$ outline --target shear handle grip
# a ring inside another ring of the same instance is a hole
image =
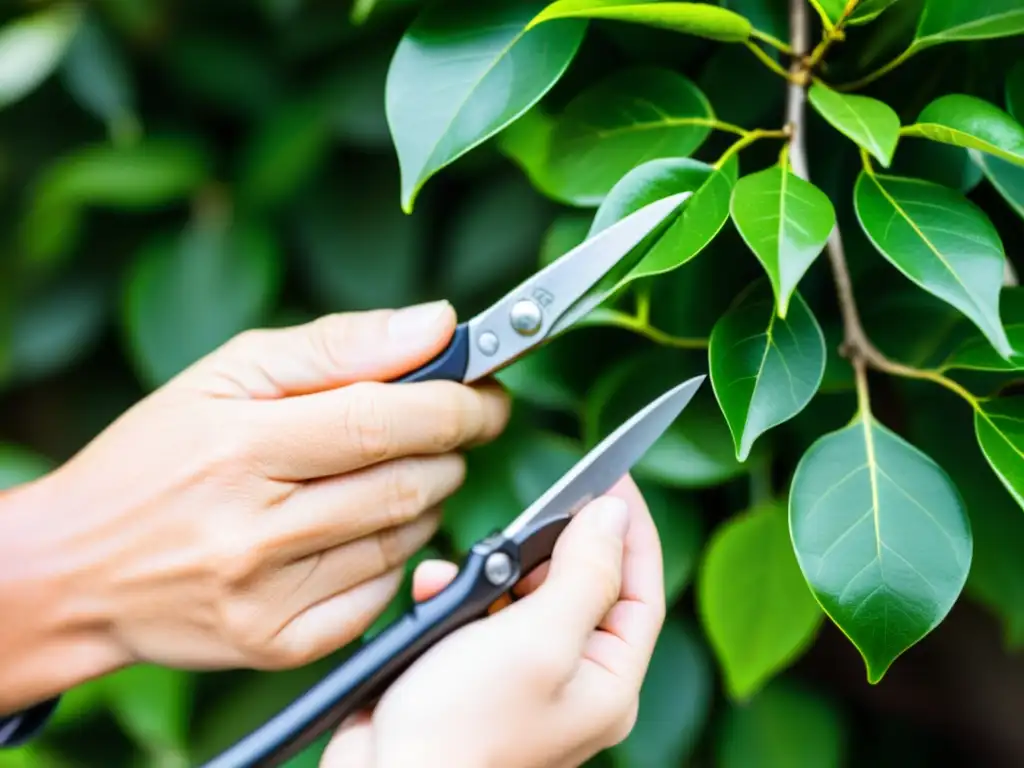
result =
[[[453,335],[446,348],[438,355],[430,361],[419,368],[397,379],[396,383],[410,383],[435,380],[463,381],[468,369],[470,338],[468,323],[462,323],[457,326]]]
[[[409,666],[439,640],[459,628],[486,615],[488,608],[510,588],[509,582],[494,586],[487,578],[485,567],[488,556],[499,547],[511,557],[514,553],[506,540],[491,548],[476,549],[470,553],[456,578],[439,594],[417,605],[403,617],[388,627],[331,673],[273,718],[207,764],[203,768],[270,768],[279,766],[295,756],[349,716],[373,704]]]

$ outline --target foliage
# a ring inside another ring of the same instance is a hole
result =
[[[1015,277],[1024,243],[1024,9],[1018,0],[520,0],[263,0],[255,2],[108,0],[77,4],[22,1],[0,10],[0,385],[3,389],[0,485],[23,483],[69,457],[132,403],[243,328],[298,322],[324,312],[396,306],[445,295],[465,318],[538,268],[646,203],[681,191],[693,193],[675,221],[639,248],[604,300],[576,329],[498,374],[517,400],[512,425],[498,443],[470,452],[468,481],[451,501],[432,551],[457,558],[474,539],[507,521],[580,455],[644,402],[686,376],[710,371],[710,383],[635,470],[662,535],[670,612],[644,688],[638,723],[631,737],[594,761],[599,765],[837,765],[956,749],[961,734],[896,727],[899,750],[871,735],[896,716],[876,696],[899,669],[915,680],[913,656],[959,609],[977,605],[1001,627],[1004,659],[1024,642],[1024,395],[1024,294]],[[69,692],[50,731],[36,744],[0,755],[0,766],[187,765],[210,756],[272,713],[334,663],[327,659],[295,671],[195,673],[147,667],[132,668]],[[315,766],[319,744],[290,764]],[[407,606],[407,590],[376,626]]]

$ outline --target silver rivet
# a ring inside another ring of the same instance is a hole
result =
[[[485,574],[487,578],[493,585],[497,586],[505,583],[512,576],[512,564],[508,555],[503,552],[495,552],[488,557],[485,563]]]
[[[522,299],[513,306],[510,313],[510,321],[514,330],[522,335],[532,335],[540,329],[543,321],[543,315],[539,306],[530,299]]]
[[[493,332],[487,331],[480,335],[477,341],[477,346],[484,355],[490,356],[496,353],[499,347],[499,339]]]

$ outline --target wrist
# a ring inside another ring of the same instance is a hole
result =
[[[63,479],[59,471],[38,480],[0,493],[0,615],[0,714],[14,712],[44,701],[78,685],[126,665],[130,661],[111,639],[106,618],[97,610],[76,551],[74,530],[82,520],[71,509],[75,496],[58,491]]]

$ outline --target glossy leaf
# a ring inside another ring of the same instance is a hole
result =
[[[813,314],[799,294],[795,293],[786,319],[778,318],[771,292],[763,282],[747,292],[716,324],[711,335],[709,351],[711,385],[731,431],[738,461],[745,461],[759,436],[799,414],[818,391],[825,371],[826,355],[824,336]]]
[[[852,12],[846,19],[845,23],[855,25],[868,23],[874,20],[890,6],[894,4],[897,0],[860,0]],[[817,4],[830,20],[832,24],[836,24],[844,15],[845,10],[848,4],[847,0],[811,0],[812,4]]]
[[[659,635],[640,693],[637,720],[628,737],[608,751],[614,768],[663,768],[667,766],[684,765],[695,749],[710,716],[714,693],[714,681],[711,660],[696,631],[689,623],[670,617]]]
[[[872,154],[886,167],[890,165],[899,139],[900,119],[896,112],[882,101],[861,95],[841,93],[816,82],[808,91],[808,99],[817,112],[835,128]]]
[[[421,186],[434,174],[504,128],[529,110],[555,84],[573,59],[588,22],[576,19],[557,20],[526,32],[526,24],[544,7],[543,3],[506,0],[484,3],[450,1],[429,6],[405,33],[395,52],[386,83],[386,110],[401,169],[401,205],[410,212]]]
[[[723,42],[741,42],[749,38],[751,30],[750,22],[742,16],[726,9],[702,3],[690,2],[663,2],[648,0],[557,0],[549,5],[530,22],[528,28],[553,19],[568,18],[592,18],[634,23],[695,35]]]
[[[554,118],[535,106],[498,134],[495,146],[507,157],[517,164],[537,191],[556,201],[561,201],[560,195],[550,180],[548,159],[550,148],[551,137],[555,124]]]
[[[809,590],[794,556],[790,540],[784,503],[770,503],[730,518],[717,529],[708,543],[698,580],[698,606],[704,628],[721,666],[728,694],[732,699],[745,700],[755,695],[772,678],[788,666],[808,648],[824,616],[814,597]]]
[[[975,428],[978,442],[989,464],[1009,493],[1020,506],[1024,508],[1024,397],[1016,396],[982,401],[975,412]]]
[[[986,338],[977,334],[973,334],[957,347],[943,362],[941,366],[942,370],[1008,371],[1024,370],[1024,353],[1015,353],[1006,358],[1001,357],[993,348]],[[1014,323],[1005,326],[1009,343],[1016,349],[1024,350],[1024,324]]]
[[[920,48],[946,42],[987,39],[1011,36],[1024,33],[1024,6],[1017,0],[926,0],[915,34],[914,46]]]
[[[771,282],[780,319],[786,317],[791,295],[812,263],[822,251],[835,224],[835,211],[828,197],[814,185],[795,175],[788,163],[783,163],[743,177],[736,183],[731,200],[731,215],[743,239],[762,264]]]
[[[929,633],[948,615],[966,581],[972,558],[971,528],[961,497],[947,474],[928,456],[875,420],[870,413],[861,412],[850,425],[820,438],[803,455],[793,477],[790,501],[790,531],[800,568],[823,609],[857,647],[866,664],[868,680],[873,684],[880,681],[897,658]]]
[[[916,122],[903,130],[904,135],[921,137],[965,148],[978,150],[1002,159],[1024,166],[1024,127],[1008,114],[994,105],[976,97],[963,94],[948,94],[929,103],[919,115]]]
[[[999,316],[999,296],[1004,274],[1005,257],[998,233],[982,211],[955,191],[930,182],[892,176],[862,174],[855,183],[854,200],[857,216],[865,232],[877,250],[907,277],[926,290],[955,307],[977,325],[1001,355],[1008,358],[1012,350]]]
[[[72,4],[59,4],[51,7],[18,17],[0,27],[0,109],[17,102],[34,90],[57,69],[74,35],[81,18],[81,10]]]
[[[786,681],[775,681],[748,704],[734,704],[727,711],[718,736],[716,765],[722,768],[788,768],[792,766],[813,766],[817,768],[842,768],[848,742],[846,727],[836,706],[822,695]]]
[[[191,708],[194,678],[185,672],[149,664],[138,664],[118,671],[105,680],[104,687],[111,712],[124,730],[160,765],[187,767],[189,717]]]
[[[49,459],[33,450],[26,447],[10,443],[0,442],[0,491],[34,480],[44,475],[55,467],[53,462]]]
[[[710,133],[714,113],[711,105],[688,77],[665,69],[640,67],[619,70],[577,95],[558,117],[550,137],[548,152],[548,183],[564,201],[580,206],[598,206],[621,178],[639,164],[659,158],[688,156],[701,146]]]
[[[1000,158],[981,153],[975,150],[970,150],[971,157],[991,184],[1018,215],[1024,218],[1024,166],[1009,162]]]
[[[730,197],[738,175],[738,162],[734,155],[721,169],[690,158],[662,158],[639,165],[620,179],[603,200],[595,215],[587,236],[591,237],[648,204],[677,193],[692,192],[676,219],[648,249],[641,258],[617,284],[616,289],[636,279],[663,274],[680,266],[696,256],[714,239],[728,219]]]
[[[258,226],[216,218],[196,221],[177,238],[158,237],[148,242],[136,257],[128,276],[123,305],[123,322],[128,348],[142,382],[151,387],[159,386],[237,334],[262,323],[280,287],[281,273],[280,253],[271,234]]]

